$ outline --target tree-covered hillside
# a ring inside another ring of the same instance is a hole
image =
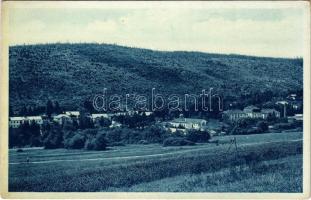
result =
[[[198,52],[165,52],[103,44],[48,44],[44,45],[30,45],[10,47],[9,81],[10,103],[14,108],[23,105],[45,105],[47,99],[57,100],[63,105],[80,105],[83,100],[102,92],[103,88],[107,88],[109,93],[124,94],[128,93],[151,94],[151,88],[156,88],[157,92],[164,94],[179,94],[190,93],[199,94],[202,89],[208,89],[212,87],[226,96],[234,96],[244,94],[256,90],[270,90],[277,93],[297,89],[302,89],[302,76],[303,72],[302,59],[290,59],[268,58],[234,55],[211,54]]]

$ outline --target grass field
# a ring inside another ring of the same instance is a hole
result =
[[[226,144],[217,146],[213,144],[199,144],[194,146],[174,147],[163,147],[157,144],[143,145],[133,145],[118,147],[112,147],[106,151],[91,151],[58,149],[54,150],[32,149],[27,149],[19,153],[12,149],[9,153],[9,191],[118,191],[195,191],[251,192],[255,191],[266,192],[302,192],[302,133],[274,133],[268,134],[241,136],[236,136],[238,147],[238,151]],[[213,138],[225,141],[233,136]],[[30,162],[25,164],[28,156]]]
[[[121,188],[109,188],[105,191],[122,192],[122,191],[131,192],[237,192],[235,191],[244,192],[302,192],[302,155],[296,155],[294,156],[290,156],[274,160],[258,162],[255,166],[243,165],[227,168],[214,172],[177,176],[154,181],[151,182],[138,184],[128,188],[125,187]]]

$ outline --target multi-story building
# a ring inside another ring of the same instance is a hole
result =
[[[13,128],[17,128],[24,123],[27,122],[30,124],[30,123],[34,122],[39,125],[42,125],[43,123],[42,117],[40,116],[29,116],[25,117],[10,117],[9,120],[9,127]]]
[[[254,106],[248,106],[244,108],[242,112],[242,110],[235,109],[237,110],[228,110],[223,112],[223,117],[225,120],[232,121],[237,121],[241,119],[247,118],[258,119],[267,119],[269,115],[270,116],[274,116],[273,115],[278,118],[280,117],[280,112],[274,109],[259,109],[258,107]]]

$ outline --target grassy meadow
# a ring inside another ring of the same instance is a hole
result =
[[[237,151],[227,143],[218,146],[214,143],[198,144],[194,146],[172,147],[163,147],[159,144],[139,145],[132,145],[116,147],[111,147],[105,151],[70,150],[63,149],[50,150],[38,149],[26,149],[22,152],[11,149],[9,153],[9,191],[19,192],[23,191],[34,192],[70,192],[83,191],[87,192],[106,191],[124,191],[195,192],[302,192],[302,133],[271,133],[258,135],[236,136],[238,146]],[[216,139],[227,141],[234,136],[224,136]],[[25,163],[28,157],[30,163]]]
[[[122,191],[131,192],[237,192],[235,191],[244,192],[302,192],[302,155],[295,155],[273,160],[258,162],[255,166],[247,165],[241,165],[225,168],[215,172],[209,172],[197,174],[191,174],[172,177],[146,183],[138,184],[128,188],[125,187],[121,188],[109,188],[105,191],[122,192]]]

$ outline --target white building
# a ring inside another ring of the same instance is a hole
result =
[[[111,128],[121,127],[123,125],[121,123],[114,121],[112,121],[112,124],[108,127]]]
[[[101,118],[101,117],[109,119],[111,118],[109,114],[104,113],[100,113],[98,114],[91,114],[91,118],[94,122],[95,121]]]
[[[62,124],[64,124],[66,122],[71,121],[71,117],[65,114],[58,114],[60,115],[53,116],[53,121],[54,121],[61,125]]]
[[[34,122],[39,125],[42,125],[43,123],[42,117],[40,116],[28,116],[26,117],[10,117],[9,120],[9,127],[13,128],[17,128],[22,124],[26,122],[28,122],[30,125],[33,121]]]
[[[65,123],[66,122],[72,122],[73,120],[73,118],[78,119],[80,115],[80,112],[78,111],[68,111],[64,112],[66,113],[60,114],[53,116],[53,121],[54,121],[61,125]]]
[[[241,110],[235,109],[237,110],[227,110],[223,112],[223,118],[228,120],[231,121],[237,121],[244,118],[248,118],[249,117],[248,114]]]
[[[80,116],[80,112],[78,111],[66,111],[65,114],[66,115],[70,117],[74,117],[78,118]]]
[[[228,120],[231,121],[237,121],[244,118],[263,119],[267,119],[268,116],[273,116],[273,115],[278,118],[280,117],[280,112],[274,109],[264,109],[260,110],[258,107],[252,106],[246,106],[243,111],[241,110],[228,110],[223,112],[223,118]]]
[[[149,116],[154,112],[149,112],[147,111],[143,113],[147,116]]]
[[[260,108],[259,108],[255,106],[251,105],[252,106],[248,106],[243,109],[243,112],[246,113],[249,118],[262,118],[262,115],[260,111]]]
[[[206,126],[207,121],[203,119],[185,118],[182,117],[175,119],[167,123],[173,128],[193,129],[200,130],[205,126]]]
[[[273,116],[273,114],[276,118],[280,118],[280,112],[274,109],[262,109],[261,111],[262,115],[262,118],[265,119],[269,116]]]
[[[110,115],[106,113],[99,113],[95,114],[91,114],[91,117],[95,119],[98,118],[104,117],[105,118],[110,118]]]

